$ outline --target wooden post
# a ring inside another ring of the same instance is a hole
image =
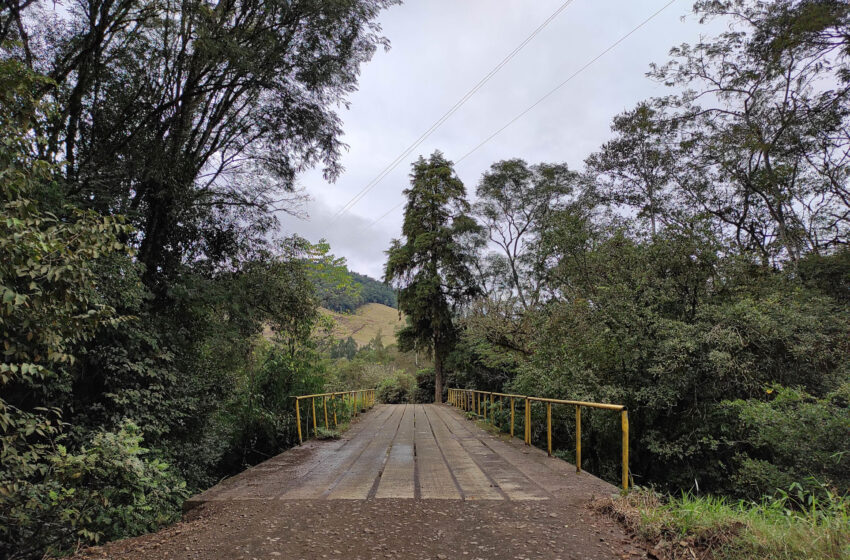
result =
[[[546,412],[547,416],[547,445],[548,455],[551,456],[552,454],[552,428],[551,407],[551,403],[546,402],[547,406]]]

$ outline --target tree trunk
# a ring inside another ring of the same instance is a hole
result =
[[[437,344],[435,344],[434,353],[435,388],[434,404],[440,404],[442,401],[442,376],[443,360],[442,351]]]

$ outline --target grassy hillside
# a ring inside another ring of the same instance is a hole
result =
[[[382,342],[386,345],[395,343],[395,332],[404,325],[404,320],[400,317],[397,309],[378,303],[368,303],[359,307],[352,313],[348,314],[335,312],[325,309],[321,309],[322,313],[333,317],[337,323],[333,333],[339,338],[344,339],[350,336],[361,346],[368,344],[380,330],[384,338]]]

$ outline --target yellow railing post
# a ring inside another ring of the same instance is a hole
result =
[[[629,485],[629,429],[628,412],[624,408],[621,413],[622,437],[622,484],[623,490],[628,491]]]
[[[462,410],[466,410],[496,425],[495,399],[499,398],[499,414],[503,411],[505,396],[510,400],[510,437],[516,437],[516,402],[520,399],[524,401],[524,444],[533,446],[532,406],[535,401],[546,404],[546,448],[549,455],[553,455],[552,405],[557,403],[576,406],[576,446],[575,461],[577,474],[582,472],[582,407],[586,407],[621,412],[622,444],[622,488],[627,492],[631,483],[629,468],[629,425],[627,408],[618,404],[548,398],[468,389],[450,389],[449,393],[452,403]]]
[[[525,403],[525,439],[525,443],[529,446],[531,443],[531,436],[530,421],[531,423],[530,399],[526,396]]]
[[[374,389],[361,389],[352,391],[332,392],[293,396],[295,403],[296,421],[299,445],[303,443],[305,436],[309,439],[309,429],[312,422],[314,436],[318,437],[318,417],[316,403],[317,398],[323,399],[321,405],[324,418],[324,429],[330,429],[330,417],[328,409],[329,401],[332,408],[333,419],[335,427],[339,425],[339,420],[338,400],[344,404],[350,403],[356,416],[358,406],[366,410],[371,409],[370,403],[374,403],[375,393]],[[310,399],[310,403],[305,411],[305,417],[301,416],[300,401]],[[305,425],[301,426],[303,421]]]
[[[581,407],[578,405],[576,405],[576,470],[577,474],[581,472]]]
[[[313,397],[312,399],[311,397],[312,409],[312,416],[314,431],[314,436],[317,436],[317,423],[316,416],[315,397]]]
[[[510,397],[510,410],[511,408],[510,417],[511,417],[510,424],[510,435],[512,439],[514,436],[515,412],[515,404],[514,397]]]
[[[302,433],[300,419],[300,411],[299,400],[297,396],[295,399],[296,416],[297,430],[299,441],[299,445],[303,443]]]

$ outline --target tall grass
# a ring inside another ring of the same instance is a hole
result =
[[[712,558],[720,560],[758,559],[773,560],[850,560],[850,498],[834,494],[826,489],[818,495],[803,492],[798,484],[789,490],[757,503],[714,496],[695,496],[687,493],[677,497],[666,497],[647,489],[637,489],[626,496],[596,503],[596,508],[620,520],[636,535],[647,542],[655,555],[661,558]]]

